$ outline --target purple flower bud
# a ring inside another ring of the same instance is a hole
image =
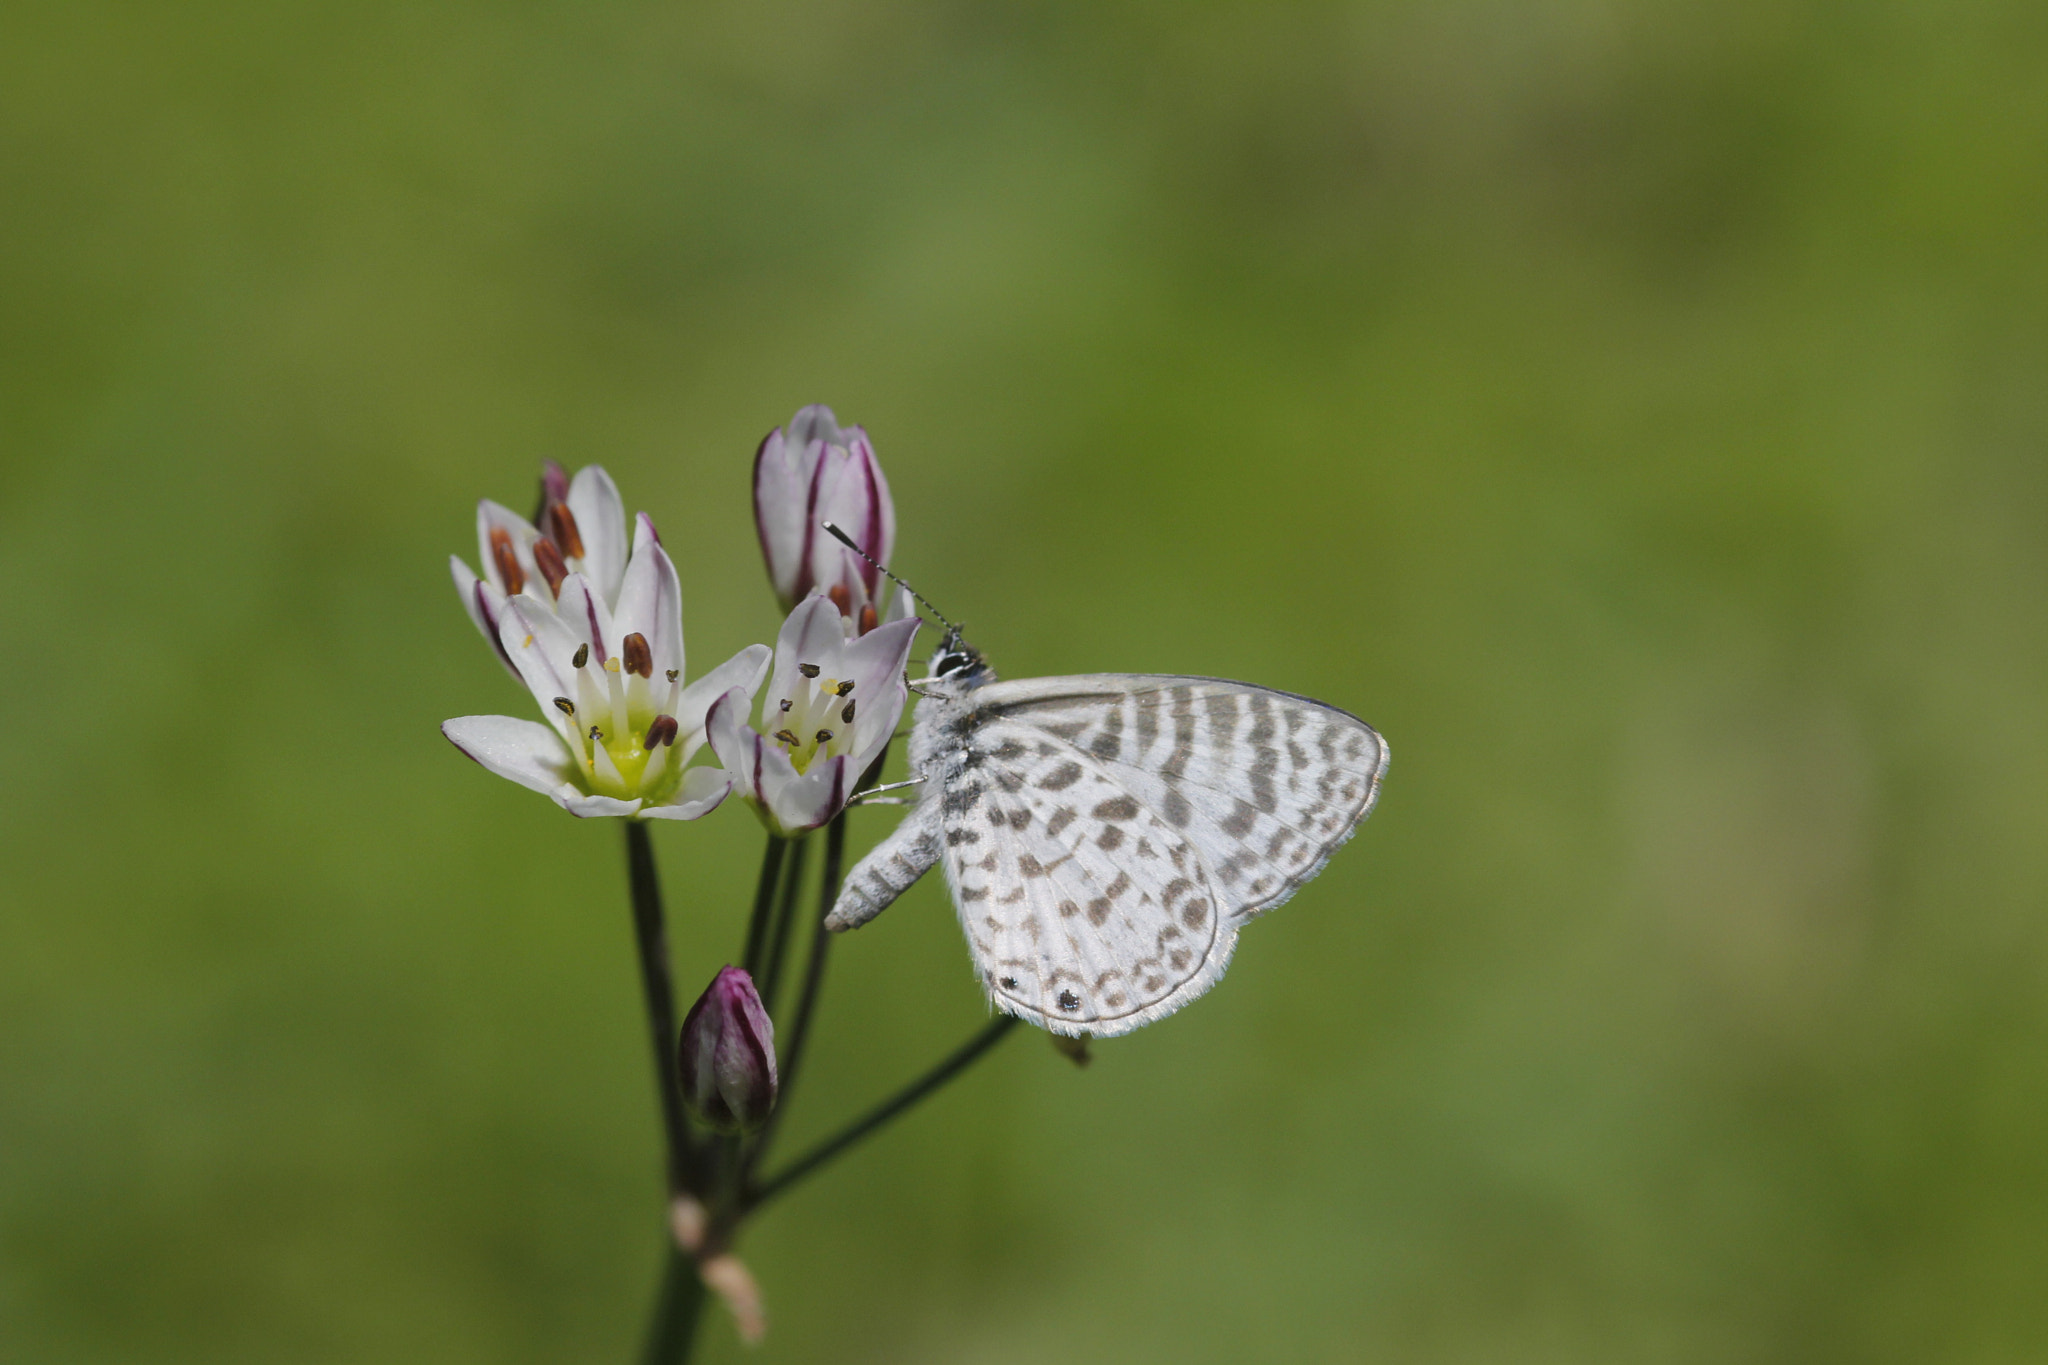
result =
[[[681,1030],[678,1061],[683,1101],[690,1114],[705,1126],[722,1133],[749,1133],[765,1122],[774,1105],[778,1086],[772,1025],[749,974],[740,968],[724,966],[688,1013]]]
[[[830,407],[815,404],[800,410],[785,429],[772,430],[758,449],[754,473],[754,496],[757,530],[770,577],[785,611],[791,610],[815,590],[828,596],[857,635],[892,617],[886,605],[886,583],[876,564],[886,565],[893,548],[896,523],[888,486],[867,434],[859,427],[840,428]],[[837,524],[875,563],[862,559],[821,529],[824,520]]]

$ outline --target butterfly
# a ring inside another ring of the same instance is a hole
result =
[[[854,928],[875,917],[936,863],[942,863],[979,977],[995,1007],[1054,1033],[1082,1037],[1119,1036],[1172,1013],[1209,990],[1226,971],[1241,925],[1285,901],[1316,874],[1372,810],[1388,765],[1388,748],[1378,732],[1349,713],[1305,697],[1240,682],[1176,675],[1096,674],[1002,682],[955,628],[933,654],[909,738],[907,759],[919,795],[898,827],[851,871],[825,923],[830,930]]]

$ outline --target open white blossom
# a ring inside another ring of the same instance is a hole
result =
[[[733,777],[719,768],[685,766],[705,740],[705,719],[713,702],[733,689],[757,690],[767,670],[771,653],[765,645],[750,646],[687,686],[678,577],[648,517],[640,515],[632,552],[608,599],[602,575],[608,565],[588,536],[583,541],[585,571],[551,572],[496,600],[478,591],[476,600],[490,605],[501,654],[531,691],[548,723],[498,716],[469,716],[444,722],[443,733],[463,752],[493,772],[548,796],[577,816],[695,819],[716,807],[732,789]],[[546,562],[550,540],[533,540],[523,547],[501,518],[490,527],[515,563]]]
[[[748,722],[758,684],[730,688],[712,704],[706,723],[711,748],[744,797],[774,832],[789,837],[822,825],[843,809],[855,783],[889,743],[908,698],[904,669],[919,622],[915,618],[885,624],[849,641],[837,605],[822,593],[813,593],[789,615],[778,637],[773,678],[757,725]]]

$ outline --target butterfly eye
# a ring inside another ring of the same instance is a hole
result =
[[[936,674],[943,676],[964,669],[970,662],[969,656],[958,653],[949,653],[941,657],[935,670]]]

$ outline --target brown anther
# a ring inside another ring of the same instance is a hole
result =
[[[855,682],[852,680],[846,680],[839,683],[836,689],[837,695],[846,696],[855,690]]]
[[[798,666],[799,673],[807,679],[814,679],[818,677],[821,671],[819,665],[804,663]]]
[[[567,566],[553,543],[545,539],[535,541],[532,551],[536,567],[548,584],[551,594],[558,597],[562,583],[568,574]]]
[[[548,516],[554,540],[567,557],[580,559],[585,556],[585,548],[580,538],[579,529],[575,519],[565,502],[555,501],[550,505]]]
[[[837,584],[830,589],[827,595],[843,617],[852,615],[853,611],[851,595],[845,584]]]
[[[871,604],[862,607],[859,617],[858,628],[859,634],[864,635],[874,630],[878,623],[878,617],[875,609]]]
[[[673,745],[679,734],[679,722],[672,716],[662,714],[657,716],[647,729],[644,747],[650,752],[660,745]]]
[[[842,723],[851,724],[854,720],[856,708],[856,700],[849,700],[841,710]]]
[[[593,741],[603,741],[603,734],[599,726],[594,725],[590,727],[589,736]]]
[[[780,699],[779,706],[780,711],[785,713],[791,710],[793,704],[792,700],[788,698]]]
[[[792,746],[802,743],[797,735],[787,729],[777,730],[774,736],[776,740]]]
[[[589,644],[580,644],[572,660],[572,666],[580,671],[586,664],[589,656]]]
[[[825,743],[831,740],[834,732],[828,729],[820,729],[816,734],[815,738],[818,743]]]
[[[554,706],[566,716],[575,716],[575,705],[568,697],[558,697],[553,699]]]
[[[624,670],[628,673],[635,673],[642,677],[651,679],[653,668],[651,650],[644,634],[635,632],[626,635],[622,643],[622,657]]]
[[[670,669],[666,671],[666,677],[669,682],[674,683],[679,679],[680,673],[680,669]]]
[[[501,527],[493,527],[489,534],[490,550],[505,592],[508,596],[517,594],[523,590],[526,578],[517,558],[510,533]]]

